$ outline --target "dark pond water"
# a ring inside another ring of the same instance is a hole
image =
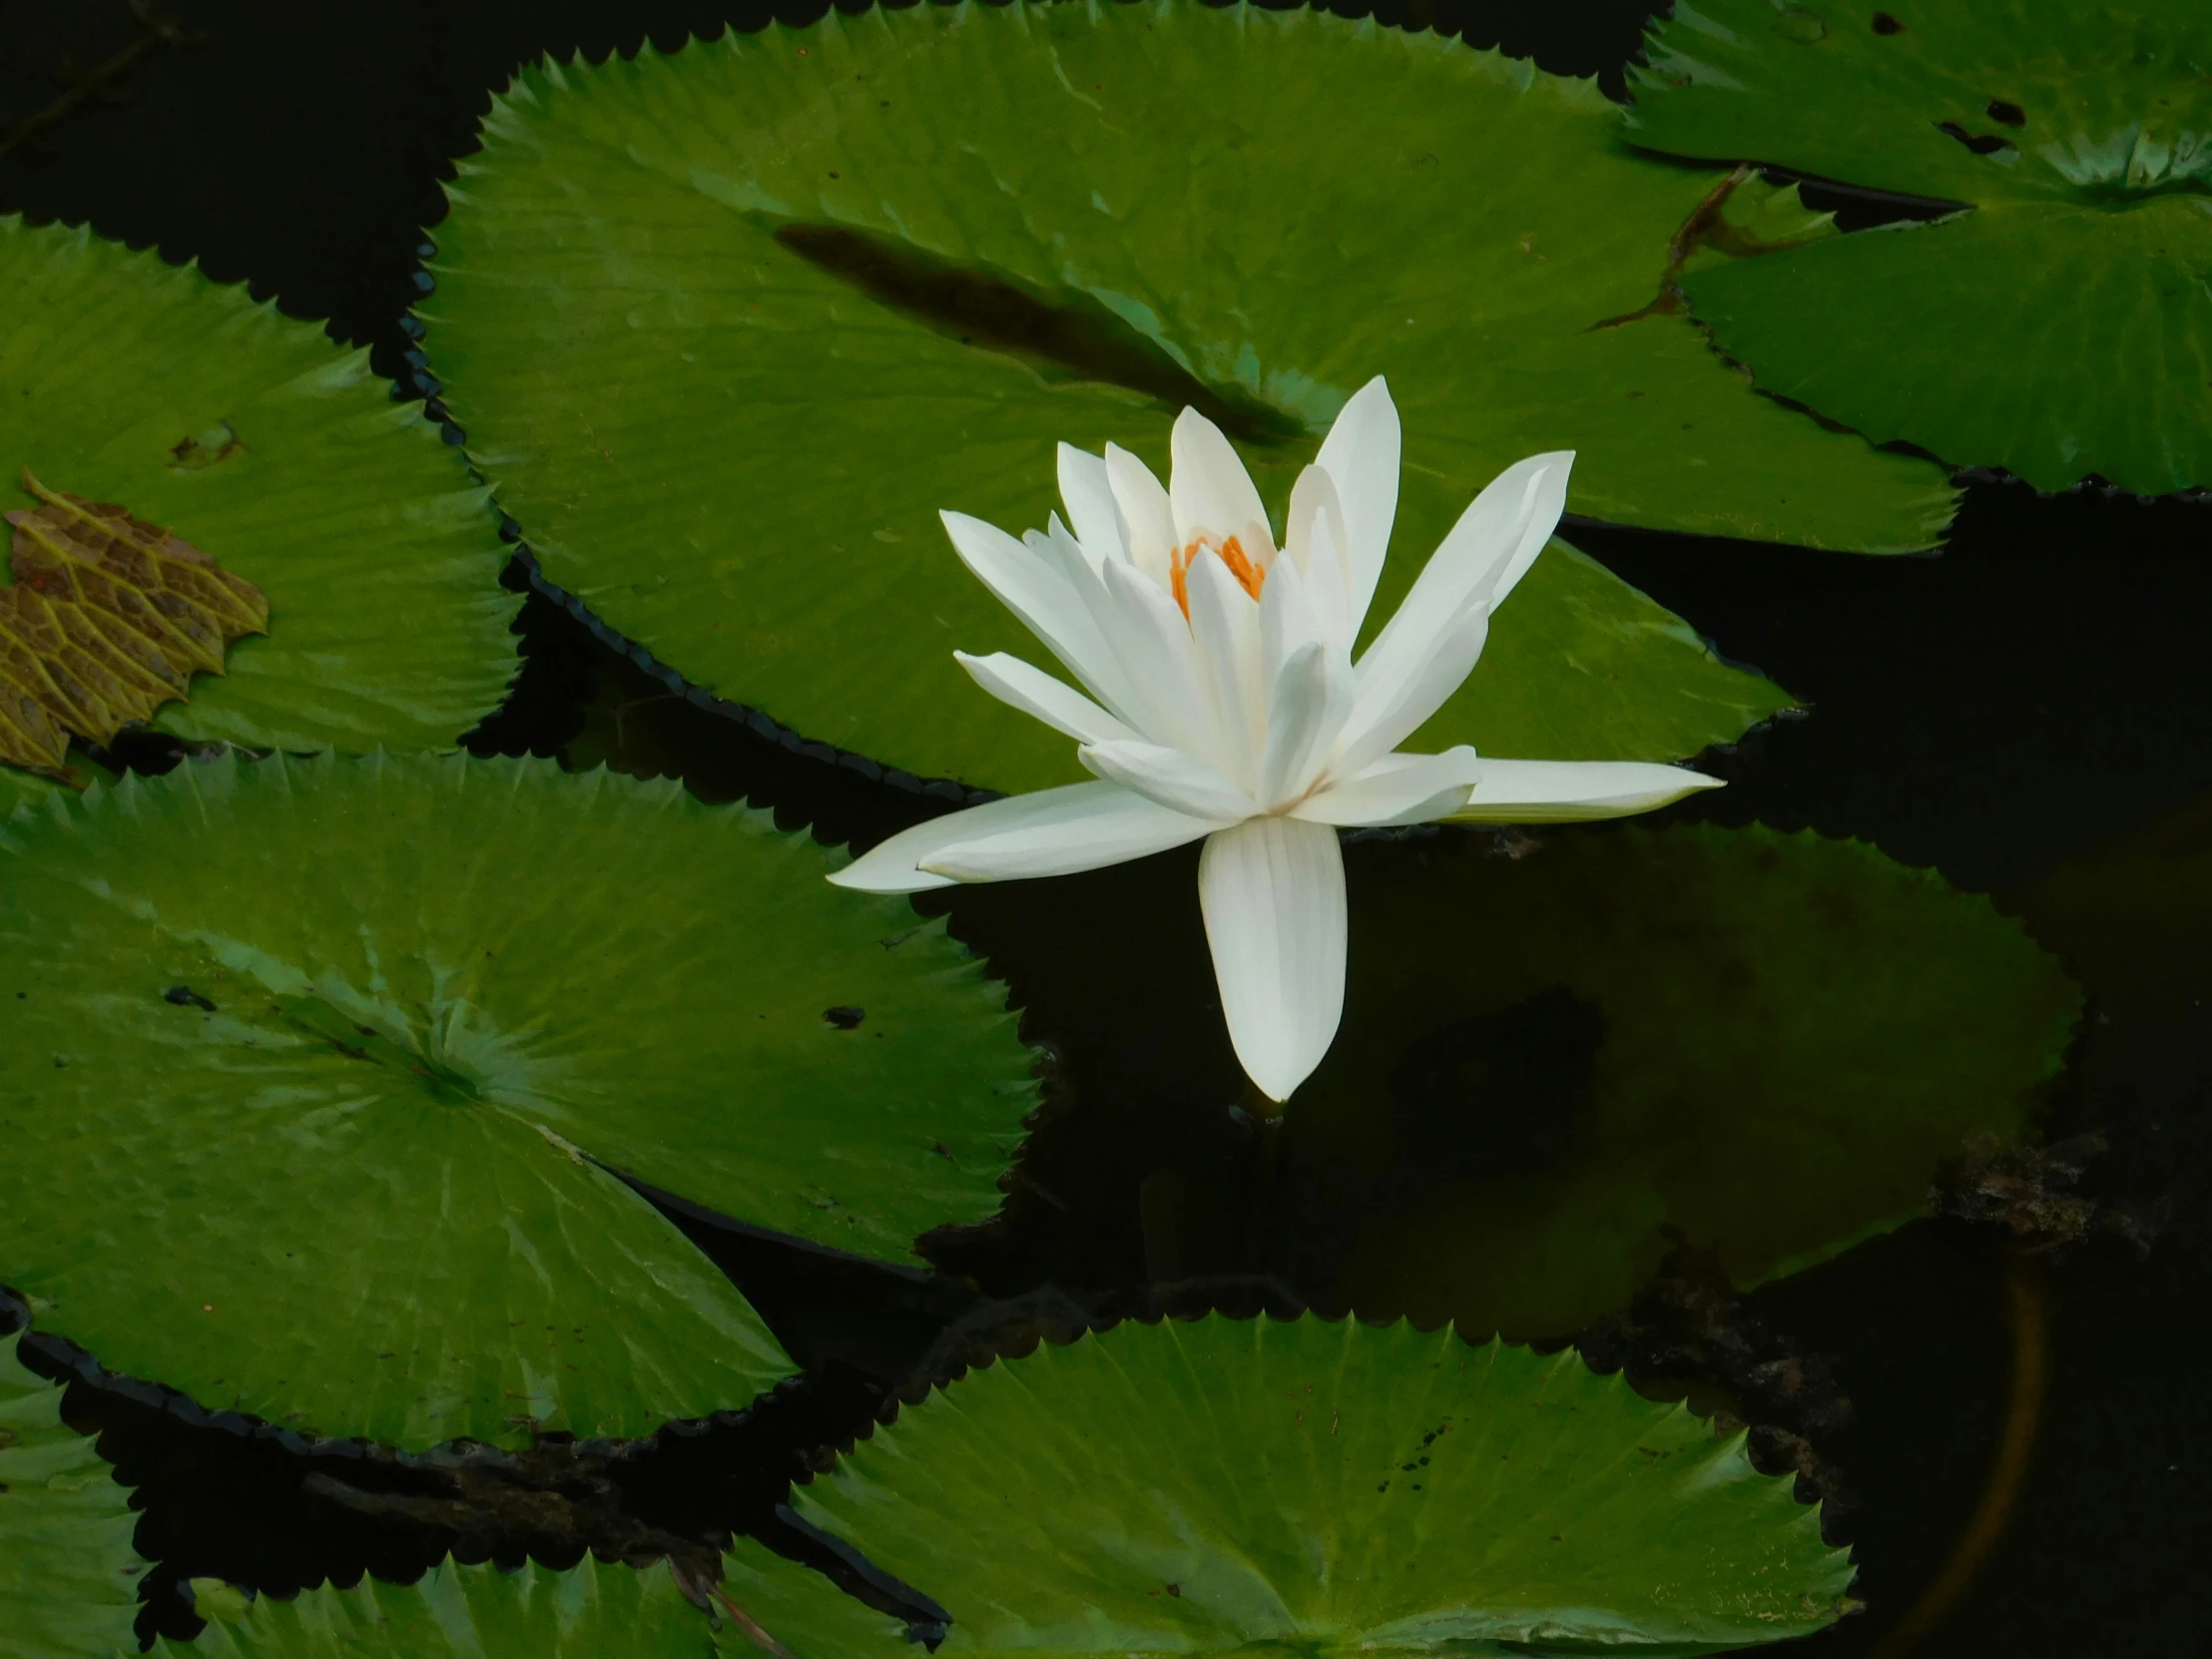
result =
[[[1975,482],[1941,557],[1880,561],[1578,525],[1581,547],[1810,702],[1813,711],[1708,761],[1733,787],[1670,815],[1858,836],[2022,915],[2088,986],[2093,1000],[2043,1128],[2047,1143],[2099,1135],[2078,1176],[2006,1188],[2011,1218],[2059,1226],[2088,1212],[2131,1221],[2055,1251],[2000,1220],[1933,1216],[1739,1300],[1718,1292],[1691,1257],[1582,1339],[1594,1360],[1749,1417],[1762,1455],[1829,1495],[1831,1536],[1857,1548],[1867,1612],[1794,1650],[1813,1655],[2184,1653],[2202,1641],[2192,1595],[2212,1426],[2200,1400],[2212,1294],[2210,941],[2175,870],[2212,857],[2212,693],[2202,640],[2212,605],[2212,506]],[[1056,1052],[1052,1103],[998,1228],[937,1243],[935,1280],[855,1266],[675,1210],[811,1372],[754,1412],[602,1460],[551,1447],[520,1465],[453,1459],[404,1467],[351,1453],[307,1456],[196,1422],[157,1391],[85,1371],[69,1408],[141,1491],[141,1550],[161,1560],[144,1629],[191,1630],[176,1581],[210,1573],[279,1591],[364,1571],[409,1578],[434,1558],[700,1550],[730,1526],[776,1532],[775,1506],[815,1449],[850,1436],[899,1389],[977,1357],[1127,1313],[1331,1305],[1325,1217],[1286,1215],[1253,1132],[1222,1111],[1238,1082],[1210,994],[1187,857],[1039,886],[973,889],[937,906],[1010,983],[1030,1037]],[[437,185],[506,74],[540,52],[629,50],[768,14],[673,0],[362,0],[338,9],[256,0],[175,0],[200,43],[132,67],[119,104],[96,97],[0,159],[0,208],[161,247],[373,347],[378,370],[400,376],[419,228],[443,211]],[[877,837],[926,809],[676,699],[541,595],[521,622],[529,666],[512,702],[474,737],[480,751],[587,757],[677,774],[710,800],[750,799],[830,839]],[[1385,9],[1618,87],[1645,13],[1638,5],[1523,3]],[[135,38],[121,0],[0,0],[0,111],[18,117],[52,97],[57,67],[96,64]],[[1508,1112],[1408,1150],[1426,1160],[1524,1154],[1526,1128]],[[1572,1009],[1499,1043],[1573,1044]],[[1857,224],[1902,211],[1895,204],[1827,197]],[[1809,1166],[1768,1172],[1810,1191],[1832,1173]]]

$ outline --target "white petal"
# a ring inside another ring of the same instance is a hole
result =
[[[955,884],[959,877],[927,871],[919,867],[948,847],[1011,833],[1064,833],[1071,843],[1091,843],[1119,832],[1140,846],[1131,856],[1198,837],[1208,827],[1196,824],[1181,840],[1158,839],[1172,828],[1158,807],[1113,785],[1089,782],[1009,798],[939,817],[896,833],[828,878],[834,885],[870,892],[911,892]]]
[[[1313,823],[1344,827],[1379,827],[1426,823],[1452,815],[1466,806],[1472,788],[1484,774],[1487,763],[1479,763],[1472,747],[1460,746],[1438,755],[1392,755],[1384,757],[1351,780],[1319,792],[1296,808],[1291,816]]]
[[[1262,568],[1271,560],[1274,545],[1260,495],[1241,459],[1216,425],[1187,406],[1176,419],[1171,438],[1172,463],[1170,494],[1178,545],[1186,545],[1203,531],[1222,539],[1237,538],[1245,555]]]
[[[1095,575],[1095,564],[1063,523],[1058,513],[1049,514],[1048,530],[1027,529],[1020,538],[1025,549],[1075,589],[1086,574]]]
[[[1060,568],[995,527],[964,514],[947,511],[939,515],[963,563],[1093,694],[1114,701],[1114,657],[1100,628]]]
[[[1313,1072],[1327,1052],[1342,1019],[1348,931],[1343,858],[1335,830],[1282,818],[1260,818],[1209,836],[1200,861],[1200,896],[1225,1016],[1233,1045],[1247,1074],[1271,1099],[1284,1100]]]
[[[1285,547],[1304,578],[1312,608],[1330,637],[1349,651],[1355,642],[1373,583],[1356,603],[1345,514],[1331,475],[1317,465],[1304,468],[1294,486],[1287,521]]]
[[[1452,623],[1425,642],[1423,654],[1408,660],[1403,676],[1358,678],[1354,707],[1345,727],[1335,768],[1342,776],[1355,777],[1410,736],[1461,686],[1475,665],[1486,640],[1488,619],[1486,611],[1477,606],[1464,610]]]
[[[1178,544],[1169,493],[1138,456],[1111,443],[1104,454],[1110,485],[1126,535],[1130,561],[1165,589],[1170,580],[1170,555]]]
[[[1262,682],[1272,688],[1287,661],[1300,647],[1326,639],[1308,596],[1305,576],[1293,560],[1278,560],[1265,583],[1259,605]]]
[[[1408,595],[1358,664],[1364,692],[1370,679],[1398,680],[1417,672],[1419,662],[1470,605],[1493,610],[1545,545],[1563,510],[1573,453],[1557,452],[1530,457],[1509,467],[1476,497],[1428,560]]]
[[[1349,587],[1352,635],[1356,635],[1371,602],[1384,561],[1397,498],[1400,464],[1400,425],[1382,376],[1375,377],[1345,404],[1321,449],[1316,462],[1332,476],[1343,508],[1350,541],[1345,551],[1352,580]]]
[[[1085,597],[1100,590],[1099,571],[1103,561],[1092,556],[1062,522],[1058,513],[1049,514],[1047,531],[1026,530],[1022,538],[1023,546],[1062,578],[1097,621],[1097,606]]]
[[[1194,562],[1188,575],[1189,625],[1197,660],[1212,696],[1224,739],[1227,776],[1243,791],[1257,788],[1261,753],[1267,739],[1267,690],[1262,682],[1260,608],[1219,558],[1203,553]]]
[[[1134,693],[1113,646],[1113,630],[1119,611],[1107,594],[1100,572],[1105,561],[1093,560],[1054,515],[1050,515],[1050,532],[1026,531],[1023,542],[1033,555],[1062,577],[1092,622],[1101,656],[1084,658],[1082,682],[1091,695],[1126,725],[1137,728],[1145,701]]]
[[[1323,642],[1311,641],[1293,654],[1276,680],[1270,707],[1268,744],[1260,771],[1259,800],[1270,811],[1307,794],[1342,730],[1353,704],[1353,686],[1343,654]]]
[[[1082,568],[1094,570],[1103,560],[1087,552],[1063,521],[1058,510],[1048,514],[1048,528],[1044,531],[1026,530],[1021,538],[1024,546],[1035,552],[1051,554],[1051,563],[1073,569],[1076,561]]]
[[[1652,810],[1699,791],[1722,787],[1724,782],[1678,767],[1646,763],[1503,760],[1484,758],[1480,778],[1466,808],[1450,815],[1455,822],[1522,824],[1583,821],[1631,816]]]
[[[1079,760],[1098,776],[1183,815],[1208,822],[1213,827],[1237,823],[1258,813],[1254,802],[1215,769],[1181,751],[1139,741],[1122,741],[1086,746],[1078,751]]]
[[[954,817],[971,821],[994,808],[1036,803],[1025,816],[1011,816],[1004,827],[976,824],[979,834],[930,846],[915,860],[929,875],[965,881],[1017,879],[1076,873],[1142,857],[1194,841],[1218,826],[1179,814],[1112,784],[1100,782],[1071,786],[1012,799]]]
[[[1080,693],[1021,659],[1001,652],[980,658],[955,650],[955,659],[983,689],[1004,703],[1083,743],[1128,741],[1137,735],[1124,723]]]
[[[1097,867],[1186,843],[1209,831],[1210,826],[1171,813],[1110,783],[1089,782],[1015,797],[937,818],[893,835],[828,878],[835,885],[871,892],[911,892],[956,884],[959,880],[998,878],[926,869],[950,849],[1010,841],[1033,847],[1024,854],[1031,862],[1041,861],[1036,847],[1057,851],[1054,869],[1025,868],[1017,873],[1038,874]]]
[[[1147,739],[1220,765],[1225,760],[1222,731],[1200,671],[1188,622],[1167,592],[1133,567],[1119,562],[1106,564],[1101,574],[1110,610],[1100,617],[1101,628],[1130,689],[1129,722]]]
[[[1105,460],[1061,442],[1057,450],[1059,487],[1075,536],[1093,560],[1111,557],[1128,558],[1127,538],[1111,487]]]
[[[1527,523],[1509,559],[1504,561],[1487,585],[1486,606],[1493,611],[1502,604],[1545,547],[1563,514],[1575,451],[1561,451],[1532,457],[1518,465],[1542,469],[1539,477],[1531,486],[1532,505]]]
[[[1103,561],[1093,557],[1085,550],[1055,512],[1049,516],[1047,530],[1042,532],[1032,529],[1025,532],[1022,539],[1025,547],[1063,578],[1096,620],[1097,606],[1084,597],[1099,590],[1099,571]]]

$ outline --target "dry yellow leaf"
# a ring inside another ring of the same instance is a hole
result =
[[[0,761],[63,778],[71,735],[105,747],[124,726],[149,719],[163,703],[188,697],[193,673],[223,673],[225,650],[238,637],[267,631],[270,607],[262,591],[165,529],[134,518],[125,508],[47,489],[26,469],[23,485],[42,504],[3,515],[14,530],[11,551],[13,586],[0,587]]]

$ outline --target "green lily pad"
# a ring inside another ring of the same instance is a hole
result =
[[[2212,16],[2179,0],[2084,8],[1973,0],[1917,6],[1850,0],[1699,0],[1656,28],[1624,122],[1635,143],[1677,156],[1762,162],[1849,184],[1969,205],[1973,211],[1931,224],[1901,225],[1688,275],[1682,286],[1722,350],[1750,367],[1759,384],[1883,441],[1903,439],[1954,463],[2001,466],[2045,490],[2093,475],[2145,495],[2212,483]]]
[[[185,738],[290,750],[446,749],[499,703],[518,666],[510,625],[519,601],[497,581],[506,559],[486,497],[416,406],[392,404],[361,351],[335,347],[322,331],[199,275],[74,230],[0,218],[0,495],[9,507],[36,505],[17,483],[25,466],[51,487],[117,505],[180,536],[266,592],[273,610],[270,633],[232,646],[223,677],[197,677],[189,701],[166,706],[152,724]]]
[[[1750,1464],[1741,1433],[1721,1437],[1684,1409],[1643,1400],[1619,1377],[1597,1378],[1572,1351],[1546,1359],[1496,1344],[1474,1349],[1452,1333],[1308,1320],[1130,1324],[974,1373],[877,1430],[796,1500],[809,1518],[838,1530],[874,1563],[939,1600],[953,1615],[943,1654],[1348,1654],[1365,1651],[1704,1654],[1809,1633],[1835,1621],[1853,1574],[1848,1554],[1822,1543],[1818,1513]]]
[[[60,1418],[63,1388],[48,1384],[21,1366],[14,1339],[0,1339],[0,1630],[12,1659],[98,1659],[135,1649],[136,1581],[147,1565],[132,1547],[137,1517],[92,1440],[69,1429]]]
[[[72,786],[14,767],[0,765],[0,820],[6,819],[20,807],[49,801],[59,792],[67,792]],[[73,782],[79,786],[96,782],[117,783],[122,775],[117,769],[73,746],[68,757]]]
[[[1686,826],[1557,831],[1516,860],[1455,836],[1352,860],[1353,954],[1344,1032],[1281,1126],[1295,1212],[1345,1243],[1334,1267],[1339,1298],[1368,1317],[1406,1316],[1525,1338],[1565,1335],[1626,1304],[1678,1242],[1711,1253],[1739,1289],[1785,1275],[1922,1214],[1936,1168],[1979,1134],[2019,1134],[2059,1068],[2080,1007],[2080,990],[2016,922],[1930,871],[1899,865],[1868,844],[1765,830]]]
[[[364,1577],[354,1589],[315,1588],[287,1601],[264,1595],[238,1620],[213,1623],[192,1643],[164,1641],[158,1650],[174,1659],[706,1659],[712,1644],[707,1615],[687,1600],[665,1564],[643,1569],[601,1563],[587,1553],[580,1565],[562,1573],[528,1562],[517,1572],[444,1560],[413,1585],[399,1586]]]
[[[52,805],[0,827],[0,1209],[11,1221],[0,1274],[51,1304],[43,1322],[116,1368],[291,1426],[420,1446],[458,1435],[515,1443],[537,1427],[618,1437],[745,1402],[796,1368],[731,1283],[603,1164],[751,1223],[881,1260],[911,1263],[910,1241],[936,1224],[985,1218],[1035,1088],[1001,990],[958,945],[900,901],[859,901],[822,879],[837,858],[754,812],[704,807],[677,789],[521,762],[378,758],[300,763],[219,760]]]
[[[0,818],[5,818],[20,806],[46,800],[61,786],[43,777],[14,768],[0,767]]]
[[[1953,497],[1936,469],[1839,435],[1748,389],[1658,297],[1674,241],[1720,177],[1646,161],[1623,149],[1596,89],[1435,39],[1300,12],[1174,4],[905,8],[694,44],[676,55],[527,70],[496,107],[453,188],[428,317],[437,370],[473,458],[525,529],[548,578],[684,677],[815,738],[911,772],[1015,791],[1083,778],[1068,741],[976,693],[950,654],[1036,647],[952,555],[934,514],[955,507],[1013,529],[1041,525],[1056,505],[1054,442],[1123,443],[1164,473],[1171,416],[1187,401],[1223,422],[1277,510],[1351,391],[1385,371],[1405,422],[1405,470],[1396,534],[1371,621],[1380,627],[1460,508],[1506,463],[1547,447],[1579,449],[1572,511],[1623,522],[1869,551],[1929,546]],[[1720,665],[1683,624],[1601,568],[1553,550],[1514,593],[1484,668],[1412,743],[1569,758],[1667,758],[1729,740],[1788,701],[1774,686]]]
[[[747,1625],[779,1642],[798,1659],[840,1659],[879,1644],[887,1653],[902,1648],[905,1626],[841,1592],[820,1574],[779,1558],[756,1541],[740,1535],[725,1560],[713,1620],[688,1600],[665,1565],[636,1570],[586,1557],[575,1569],[560,1573],[529,1562],[516,1572],[446,1560],[408,1587],[365,1578],[354,1589],[315,1588],[287,1601],[264,1596],[227,1615],[191,1643],[164,1642],[159,1650],[173,1659],[594,1659],[617,1653],[629,1659],[700,1659],[714,1653],[755,1657],[765,1650]]]

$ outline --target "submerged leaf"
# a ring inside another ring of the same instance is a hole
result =
[[[622,1438],[749,1400],[796,1369],[747,1300],[623,1175],[750,1224],[897,1265],[930,1227],[987,1218],[1035,1086],[1000,985],[902,900],[860,898],[823,880],[837,858],[758,813],[705,807],[676,789],[522,762],[400,759],[245,762],[228,757],[51,803],[0,827],[0,1280],[54,1303],[45,1323],[113,1368],[302,1430],[424,1445],[460,1435],[514,1444],[543,1429]],[[823,1017],[848,1005],[867,1011],[855,1030]]]
[[[2212,797],[2201,798],[2149,826],[2058,864],[2012,895],[2010,902],[2042,942],[2062,956],[2090,985],[2101,1001],[2149,1010],[2173,1022],[2201,1026],[2200,1008],[2212,985]]]
[[[89,1437],[75,1433],[61,1421],[62,1387],[48,1384],[21,1367],[14,1337],[0,1337],[0,1647],[13,1659],[104,1659],[136,1648],[134,1622],[138,1608],[134,1582],[147,1566],[132,1547],[136,1521],[125,1492]]]
[[[1936,469],[1832,432],[1749,389],[1678,315],[1601,325],[1651,305],[1678,232],[1722,177],[1649,162],[1622,148],[1596,89],[1446,41],[1300,11],[1173,4],[912,7],[695,43],[675,55],[528,69],[495,107],[454,188],[426,317],[444,394],[550,579],[683,677],[824,741],[912,773],[1016,791],[1085,778],[1068,742],[974,691],[951,655],[1038,648],[951,554],[935,512],[954,508],[1019,532],[1056,510],[1054,443],[1123,444],[1164,474],[1170,422],[1186,402],[1222,423],[1277,513],[1347,397],[1381,371],[1405,419],[1400,513],[1371,619],[1379,627],[1477,488],[1532,451],[1577,449],[1572,512],[1623,522],[1861,550],[1925,548],[1940,533],[1952,496]],[[1559,543],[1516,590],[1477,674],[1411,744],[1586,760],[1689,756],[1788,705],[1782,690],[1718,661],[1690,627]]]
[[[1853,1574],[1848,1553],[1823,1544],[1818,1511],[1795,1502],[1790,1479],[1757,1473],[1739,1432],[1723,1436],[1681,1407],[1641,1399],[1620,1377],[1597,1378],[1571,1350],[1549,1358],[1497,1344],[1472,1348],[1450,1330],[1212,1318],[1193,1323],[1127,1324],[974,1372],[877,1429],[796,1497],[800,1509],[951,1613],[943,1655],[1347,1654],[1371,1650],[1572,1652],[1710,1653],[1813,1632],[1839,1617]]]
[[[1634,143],[1677,156],[1773,164],[1817,178],[1971,208],[1933,224],[1901,224],[1688,275],[1682,284],[1697,316],[1762,385],[1881,441],[1906,440],[1955,464],[2001,466],[2045,490],[2093,475],[2145,495],[2212,483],[2212,13],[2194,0],[2130,0],[2117,6],[2065,7],[2024,0],[1951,0],[1893,18],[1868,0],[1823,0],[1782,10],[1817,27],[1788,29],[1772,0],[1701,0],[1657,24],[1623,119]]]
[[[194,673],[223,674],[226,649],[239,637],[269,631],[269,604],[261,589],[224,569],[205,553],[162,528],[135,518],[125,508],[47,489],[26,468],[23,485],[42,505],[4,514],[13,531],[10,586],[0,588],[0,761],[62,776],[71,734],[104,747],[128,724],[149,720],[163,703],[188,697]]]
[[[1797,1270],[1922,1214],[1936,1171],[1980,1136],[2012,1138],[2030,1125],[2071,1038],[2082,995],[2054,958],[1987,901],[1862,843],[1766,830],[1681,826],[1552,830],[1508,858],[1471,835],[1347,847],[1354,944],[1344,1025],[1332,1054],[1300,1092],[1280,1129],[1271,1193],[1287,1218],[1277,1263],[1320,1299],[1375,1317],[1406,1316],[1524,1340],[1563,1337],[1628,1304],[1678,1246],[1695,1249],[1741,1290]],[[1247,1271],[1245,1206],[1256,1202],[1246,1164],[1220,1161],[1157,1173],[1145,1188],[1148,1259],[1158,1280]]]

